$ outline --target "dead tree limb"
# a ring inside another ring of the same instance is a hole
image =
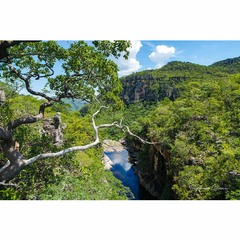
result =
[[[100,143],[98,132],[99,127],[100,128],[111,127],[116,127],[124,131],[124,127],[125,128],[127,129],[127,133],[135,137],[145,144],[145,143],[150,144],[155,144],[142,139],[140,137],[132,133],[126,125],[122,125],[122,118],[119,125],[115,122],[111,124],[105,124],[97,126],[96,126],[94,118],[101,110],[103,108],[110,108],[105,106],[100,106],[100,107],[92,116],[92,125],[94,130],[95,136],[95,141],[89,144],[82,146],[77,146],[65,149],[61,151],[55,153],[51,153],[41,154],[34,157],[26,160],[21,154],[17,152],[15,148],[13,148],[12,142],[14,142],[14,138],[10,143],[10,146],[4,146],[8,144],[3,145],[3,149],[5,149],[5,154],[8,158],[9,160],[0,170],[0,183],[5,183],[12,179],[23,169],[28,165],[38,160],[43,159],[50,158],[59,157],[67,153],[69,153],[75,151],[82,151],[97,145]],[[0,134],[0,139],[3,139],[3,135]]]

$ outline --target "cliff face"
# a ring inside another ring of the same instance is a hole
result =
[[[173,101],[180,96],[180,88],[175,87],[178,83],[186,80],[186,77],[179,76],[158,78],[153,76],[152,74],[146,74],[142,75],[132,75],[121,79],[122,83],[123,89],[122,93],[120,95],[121,99],[127,104],[132,104],[141,100],[149,102],[155,102],[163,100],[166,97]],[[152,145],[149,150],[146,159],[149,169],[144,168],[137,164],[134,168],[134,173],[138,176],[140,180],[140,184],[146,188],[151,194],[159,199],[168,199],[169,197],[168,189],[167,184],[171,180],[167,179],[167,174],[166,174],[168,162],[170,161],[170,155],[167,151],[163,151],[156,146]],[[130,143],[128,150],[130,154],[132,149],[137,152],[141,152],[143,147],[142,145],[137,143],[134,141]],[[138,162],[143,160],[137,159]]]
[[[140,100],[151,102],[155,102],[163,100],[166,97],[173,100],[180,96],[180,89],[174,87],[174,84],[170,85],[169,86],[169,82],[175,81],[176,83],[180,81],[185,80],[185,77],[177,77],[161,78],[157,78],[150,74],[146,74],[142,75],[132,75],[121,79],[123,88],[123,90],[120,96],[125,103],[134,103]]]
[[[172,179],[168,179],[166,172],[168,168],[166,163],[170,161],[170,155],[167,151],[163,151],[158,147],[154,145],[151,145],[147,154],[145,157],[145,160],[141,159],[142,157],[139,158],[138,153],[142,151],[143,146],[141,143],[133,141],[125,140],[125,144],[131,158],[135,158],[136,161],[134,165],[134,173],[140,178],[140,183],[147,191],[160,200],[169,199],[174,199],[169,193],[168,183]],[[147,165],[142,165],[141,163],[142,161],[147,161]]]

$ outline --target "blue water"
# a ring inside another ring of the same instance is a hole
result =
[[[128,151],[124,150],[120,152],[104,152],[111,160],[113,163],[111,170],[112,171],[114,176],[122,182],[124,186],[129,187],[135,198],[136,199],[134,199],[130,196],[128,196],[130,200],[151,200],[156,199],[148,192],[147,192],[145,188],[141,186],[139,179],[136,175],[135,176],[133,170],[133,166],[129,161],[129,156]]]

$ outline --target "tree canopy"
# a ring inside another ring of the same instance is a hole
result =
[[[66,49],[62,47],[55,41],[0,41],[0,77],[6,81],[10,86],[18,82],[24,85],[27,91],[32,95],[40,97],[45,100],[40,103],[38,114],[34,115],[30,114],[14,119],[10,119],[1,123],[0,130],[0,138],[3,151],[8,161],[0,170],[0,182],[4,183],[7,182],[17,175],[24,167],[38,159],[43,158],[55,157],[72,151],[86,149],[99,143],[98,133],[97,130],[102,127],[117,126],[116,123],[103,126],[95,126],[94,117],[104,106],[100,106],[99,110],[93,114],[92,119],[96,139],[94,143],[89,144],[84,147],[67,149],[55,154],[41,154],[27,161],[16,149],[14,133],[15,129],[22,125],[34,123],[40,121],[44,116],[45,109],[64,98],[75,98],[90,102],[95,101],[100,103],[96,96],[101,95],[103,100],[107,100],[109,102],[120,103],[120,99],[118,95],[121,90],[121,83],[118,78],[118,67],[109,57],[119,58],[122,54],[127,60],[129,54],[128,49],[131,46],[130,41],[93,41],[91,46],[83,41],[78,41],[74,42]],[[36,91],[31,88],[35,81],[40,81],[44,78],[47,79],[47,86],[54,92],[54,96],[50,96],[44,91],[40,90]],[[62,69],[61,73],[55,75],[54,70],[54,65],[60,61]],[[120,124],[119,128],[124,127]]]

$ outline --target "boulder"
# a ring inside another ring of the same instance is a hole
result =
[[[103,168],[107,169],[111,169],[113,164],[113,163],[110,159],[105,153],[103,156],[102,164],[103,164],[106,166]]]
[[[43,132],[47,134],[48,135],[52,135],[53,139],[53,144],[59,146],[63,144],[63,129],[66,128],[66,124],[62,125],[61,124],[61,113],[59,112],[53,116],[53,119],[49,118],[44,119],[43,122]]]
[[[5,102],[6,101],[5,94],[4,90],[0,89],[0,102]]]

